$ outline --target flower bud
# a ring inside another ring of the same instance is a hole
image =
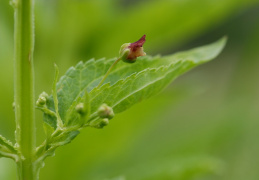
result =
[[[17,4],[18,4],[16,0],[13,0],[9,1],[9,3],[13,8],[17,8]]]
[[[98,110],[98,114],[100,118],[106,118],[111,119],[115,116],[114,115],[113,109],[106,104],[102,104]]]
[[[103,127],[108,125],[109,123],[109,119],[107,118],[102,118],[104,119],[99,119],[95,121],[91,122],[90,122],[89,126],[99,129],[103,128]]]
[[[98,128],[103,128],[103,127],[108,125],[109,123],[109,119],[107,118],[102,119],[99,123]]]
[[[44,106],[45,105],[47,100],[45,99],[47,98],[43,97],[40,96],[36,102],[36,105],[39,106]]]
[[[83,103],[78,103],[80,104],[77,104],[75,108],[77,112],[81,115],[85,115],[86,114],[86,110]]]
[[[38,96],[41,97],[45,97],[47,99],[49,95],[45,92],[44,91]]]
[[[121,58],[124,62],[130,63],[134,63],[135,62],[137,57],[141,56],[145,56],[147,54],[144,52],[143,45],[146,41],[145,39],[146,35],[143,35],[139,40],[133,43],[126,43],[122,45],[119,53]]]
[[[48,94],[46,92],[42,92],[39,96],[38,100],[36,101],[36,105],[41,107],[45,105],[47,101],[48,97]]]

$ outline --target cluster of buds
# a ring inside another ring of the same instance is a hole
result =
[[[119,53],[121,58],[124,62],[130,63],[134,63],[136,61],[137,57],[141,56],[145,56],[147,54],[144,52],[143,45],[145,43],[146,39],[145,40],[146,35],[143,35],[139,40],[133,43],[126,43],[122,45]]]
[[[109,124],[109,120],[111,120],[114,116],[114,114],[113,109],[106,104],[102,104],[99,108],[97,112],[100,119],[101,117],[100,121],[99,119],[96,123],[94,123],[93,127],[98,128],[103,128],[103,127],[108,125]]]
[[[46,92],[42,92],[39,96],[38,100],[36,101],[36,105],[39,107],[43,107],[46,103],[47,102],[48,94]]]
[[[104,104],[106,103],[102,104],[99,108],[97,112],[98,112],[99,117],[103,119],[106,118],[110,120],[111,119],[115,116],[114,115],[113,109],[106,104]]]

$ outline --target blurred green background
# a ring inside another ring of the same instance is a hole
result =
[[[51,94],[51,86],[54,75],[54,62],[60,67],[60,74],[64,74],[67,69],[81,60],[85,61],[93,57],[97,58],[117,56],[120,46],[126,42],[132,42],[140,38],[143,34],[147,34],[147,41],[144,47],[146,52],[151,55],[160,54],[164,55],[210,43],[225,35],[229,36],[227,46],[218,58],[189,72],[176,80],[173,84],[158,95],[137,105],[125,112],[117,115],[107,127],[102,130],[94,129],[84,129],[78,137],[70,144],[58,149],[55,156],[47,159],[45,165],[40,174],[41,180],[146,180],[259,180],[259,174],[259,28],[259,1],[253,0],[35,0],[35,26],[36,31],[35,54],[36,97],[43,91]],[[14,115],[12,108],[13,96],[13,12],[8,0],[0,0],[0,124],[0,133],[13,141],[15,128]],[[0,180],[13,180],[16,176],[15,164],[11,160],[3,158],[0,161]],[[41,143],[44,137],[41,112],[37,112],[37,129],[38,137],[37,144]]]

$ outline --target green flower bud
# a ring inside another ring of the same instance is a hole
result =
[[[42,92],[39,96],[38,100],[36,101],[36,105],[41,107],[45,105],[47,101],[48,97],[48,94],[46,92]]]
[[[85,108],[83,103],[78,103],[80,104],[77,104],[75,108],[77,112],[81,115],[85,115],[87,110]]]
[[[40,96],[36,102],[36,105],[39,106],[44,106],[45,105],[47,100],[45,99],[47,98],[43,97]]]
[[[115,116],[114,115],[113,109],[106,104],[102,104],[98,110],[98,114],[100,118],[106,118],[111,119]]]
[[[50,96],[45,92],[43,91],[40,95],[39,97],[45,97],[46,99]]]
[[[17,1],[16,0],[12,0],[8,3],[14,8],[17,8]]]
[[[147,36],[143,35],[139,40],[133,43],[126,43],[121,46],[119,53],[121,59],[125,62],[130,63],[134,63],[136,61],[137,57],[141,56],[145,56],[147,54],[144,52],[143,45],[146,41],[145,38]]]
[[[108,125],[109,123],[109,119],[107,118],[105,118],[101,120],[98,126],[98,128],[103,128],[103,127]]]
[[[109,123],[109,119],[107,118],[102,118],[104,119],[99,119],[95,121],[91,122],[90,122],[89,126],[99,129],[103,128],[103,127],[108,125]]]

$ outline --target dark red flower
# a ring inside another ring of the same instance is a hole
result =
[[[143,45],[145,43],[146,39],[145,40],[146,35],[143,35],[139,40],[133,43],[129,43],[123,44],[121,48],[120,53],[121,56],[123,61],[131,63],[135,62],[137,57],[141,56],[145,56],[147,54],[144,52]]]

